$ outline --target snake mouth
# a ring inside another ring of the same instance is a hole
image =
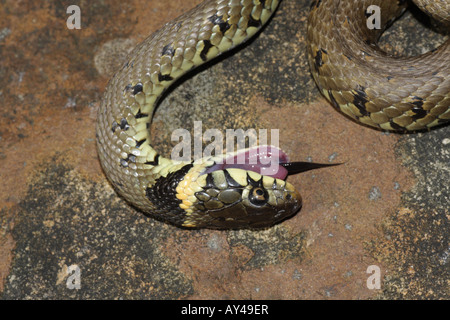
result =
[[[262,175],[284,180],[288,176],[288,171],[282,164],[289,163],[287,154],[277,147],[271,146],[258,146],[238,151],[225,157],[220,161],[216,161],[214,165],[210,166],[204,173],[210,173],[214,171],[235,168],[255,172]]]
[[[210,173],[219,170],[224,170],[230,168],[235,168],[248,171],[252,171],[265,176],[269,176],[278,179],[285,180],[288,175],[290,175],[325,167],[340,165],[340,163],[334,164],[329,164],[306,162],[290,162],[287,154],[277,147],[271,146],[258,146],[242,150],[225,157],[223,162],[218,161],[207,169],[204,173]]]

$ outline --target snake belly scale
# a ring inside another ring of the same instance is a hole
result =
[[[301,208],[302,200],[297,190],[285,180],[287,174],[323,167],[318,164],[290,163],[284,153],[272,147],[245,150],[189,162],[174,161],[159,155],[152,146],[148,128],[156,105],[164,91],[185,73],[242,43],[254,35],[270,18],[278,6],[279,0],[206,0],[193,9],[167,24],[134,49],[123,66],[109,82],[99,109],[96,132],[99,157],[104,171],[118,193],[134,206],[156,218],[185,228],[261,228],[268,227],[293,215]],[[450,118],[450,41],[430,53],[414,58],[391,58],[376,47],[376,41],[383,30],[368,31],[364,23],[366,6],[373,4],[381,6],[383,25],[387,24],[404,10],[404,1],[358,1],[318,0],[312,2],[307,33],[308,55],[312,74],[321,92],[338,109],[365,124],[388,130],[417,130],[447,122]],[[260,156],[272,157],[280,163],[276,172],[267,172],[260,166],[218,165],[243,154],[248,157],[253,151]]]

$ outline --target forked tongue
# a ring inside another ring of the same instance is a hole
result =
[[[294,174],[320,168],[325,167],[338,165],[340,164],[325,164],[306,162],[289,162],[288,156],[278,147],[264,145],[266,146],[258,146],[240,151],[230,156],[225,158],[224,163],[218,163],[207,169],[205,173],[209,173],[218,170],[223,170],[229,168],[236,168],[251,171],[278,179],[284,180],[290,174]]]

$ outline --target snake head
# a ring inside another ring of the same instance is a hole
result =
[[[194,220],[201,221],[208,227],[223,229],[250,228],[262,228],[271,226],[288,218],[300,210],[302,204],[302,200],[300,195],[293,185],[281,179],[261,175],[253,171],[235,168],[228,168],[221,170],[216,170],[199,177],[199,181],[205,180],[202,189],[194,194],[196,199],[193,212],[186,221]]]
[[[190,186],[186,189],[189,196],[184,207],[188,213],[184,222],[186,227],[205,227],[225,229],[248,228],[263,228],[271,226],[292,216],[298,212],[302,205],[302,197],[293,185],[285,181],[287,175],[318,168],[330,165],[317,164],[306,162],[289,162],[286,154],[276,147],[264,146],[244,150],[224,156],[224,161],[215,161],[206,165],[196,178],[193,173],[187,175],[186,184]],[[185,198],[184,189],[180,188],[179,198]],[[194,166],[193,170],[200,170]]]
[[[150,202],[158,204],[157,208],[167,221],[188,228],[238,229],[243,228],[259,229],[269,227],[286,219],[297,213],[302,205],[302,198],[293,185],[285,181],[288,175],[337,164],[318,164],[307,162],[289,162],[287,156],[281,150],[265,146],[264,148],[248,149],[235,153],[224,155],[225,161],[221,161],[219,157],[206,158],[187,164],[180,168],[175,166],[173,172],[157,180],[152,186],[147,188],[146,195]],[[243,154],[245,162],[235,161]],[[253,161],[248,161],[253,157]]]

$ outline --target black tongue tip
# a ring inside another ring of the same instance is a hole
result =
[[[280,165],[287,169],[289,175],[295,174],[321,168],[335,166],[340,165],[343,163],[329,164],[316,163],[308,162],[289,162],[287,163],[280,163]]]

